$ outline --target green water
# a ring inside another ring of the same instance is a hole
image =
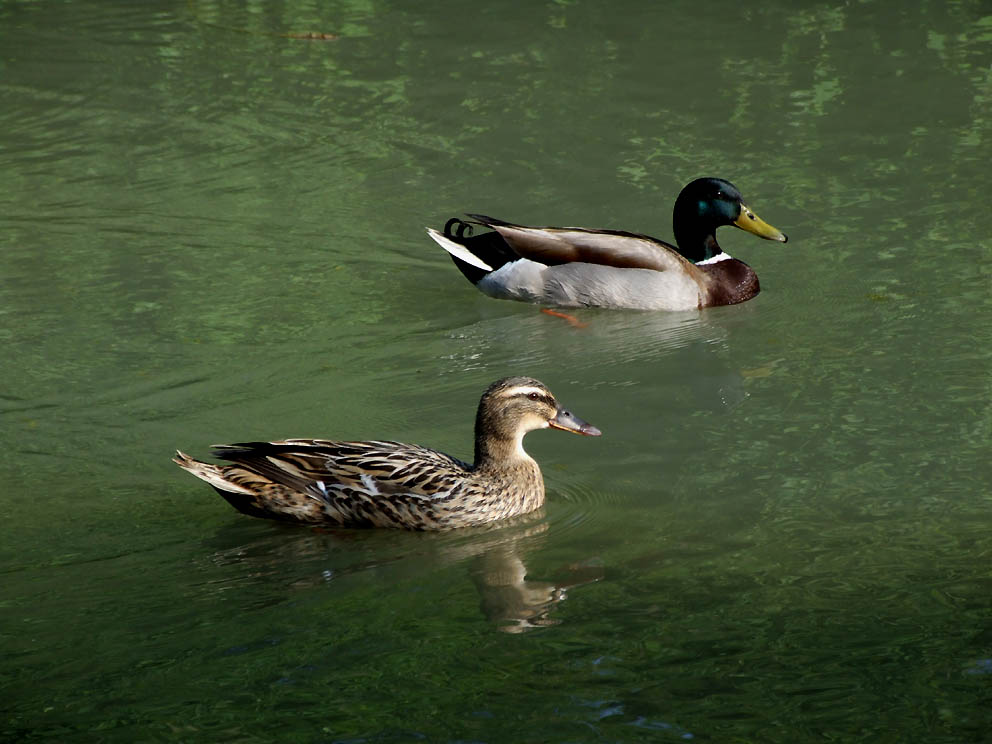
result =
[[[992,6],[983,0],[931,3],[542,2],[532,3],[235,2],[5,2],[0,2],[0,469],[4,515],[0,544],[0,738],[6,741],[175,742],[984,742],[992,739],[992,285],[988,171],[992,156]],[[538,431],[526,443],[543,467],[550,500],[541,515],[500,528],[433,535],[312,530],[245,518],[168,461],[176,447],[204,456],[210,443],[293,436],[401,438],[470,458],[474,406],[487,383],[508,374],[534,375],[605,435],[597,441]],[[702,174],[733,180],[761,216],[791,236],[786,247],[724,228],[721,245],[756,268],[764,292],[743,306],[676,315],[580,310],[585,328],[477,292],[422,231],[466,210],[526,222],[624,228],[671,238],[671,206],[681,185]],[[340,33],[338,41],[306,41],[275,33]]]

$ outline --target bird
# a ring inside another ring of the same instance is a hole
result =
[[[481,525],[534,511],[545,503],[544,483],[538,463],[523,450],[522,441],[526,433],[537,429],[552,428],[587,436],[601,436],[601,431],[565,409],[543,383],[531,377],[515,376],[494,381],[482,395],[476,414],[474,463],[470,464],[434,449],[391,441],[343,441],[304,439],[213,445],[214,455],[230,464],[203,463],[178,450],[172,461],[212,486],[237,510],[256,517],[347,527],[388,527],[415,530],[440,530]]]
[[[747,264],[724,253],[714,237],[717,227],[730,224],[766,239],[787,243],[787,236],[758,217],[732,183],[717,177],[698,178],[684,187],[675,201],[673,223],[677,247],[645,234],[615,230],[568,227],[529,227],[478,214],[468,214],[469,220],[450,218],[442,231],[426,228],[430,237],[448,252],[461,273],[484,293],[492,297],[559,306],[678,311],[741,303],[755,297],[760,289],[757,275]],[[473,235],[475,225],[492,230]]]

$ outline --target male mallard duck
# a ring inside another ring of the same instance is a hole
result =
[[[561,407],[545,385],[529,377],[512,377],[493,382],[480,399],[475,428],[475,460],[473,466],[429,448],[388,441],[349,442],[302,439],[214,446],[216,456],[235,464],[217,465],[200,462],[179,451],[173,462],[211,485],[239,511],[253,516],[312,523],[328,523],[343,526],[388,527],[427,530],[474,526],[534,511],[544,503],[543,479],[537,463],[523,450],[522,439],[527,432],[548,427],[590,436],[599,436],[601,432]]]
[[[749,266],[721,251],[714,233],[721,225],[734,225],[766,239],[787,242],[787,236],[758,217],[744,202],[739,190],[726,180],[702,177],[688,184],[680,193],[674,206],[674,232],[678,248],[648,235],[611,230],[522,226],[471,213],[472,221],[451,218],[442,233],[428,227],[429,236],[446,249],[461,272],[484,293],[492,297],[572,307],[583,306],[675,311],[741,303],[759,294],[758,278]],[[471,224],[483,225],[494,230],[473,237]]]

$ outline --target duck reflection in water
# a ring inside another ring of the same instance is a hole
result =
[[[567,598],[567,590],[601,580],[605,573],[601,562],[595,559],[570,564],[554,573],[559,577],[554,581],[527,579],[527,567],[515,549],[501,546],[490,550],[477,558],[470,569],[472,579],[481,597],[481,608],[487,619],[496,623],[498,630],[509,633],[521,633],[538,628],[561,624],[561,620],[550,616],[552,611]]]
[[[472,465],[432,449],[382,440],[351,442],[304,439],[246,443],[215,447],[217,456],[233,464],[214,466],[178,452],[174,462],[219,491],[231,504],[244,513],[277,520],[316,524],[307,540],[289,540],[274,547],[277,554],[292,549],[319,555],[335,548],[331,536],[349,544],[345,569],[321,567],[320,575],[325,580],[405,559],[420,557],[427,550],[439,554],[444,561],[476,560],[471,576],[482,596],[485,615],[519,629],[550,624],[547,613],[565,597],[565,588],[597,579],[582,571],[580,580],[566,580],[556,583],[527,581],[520,542],[547,529],[546,522],[533,522],[542,515],[545,491],[540,468],[522,447],[527,432],[548,427],[594,437],[601,432],[563,407],[541,381],[527,377],[508,377],[492,383],[481,397],[476,418],[475,461]],[[426,532],[418,538],[394,531],[378,540],[379,530],[353,531],[353,527],[397,527]],[[301,556],[292,556],[266,574],[299,568]],[[375,543],[382,547],[370,560],[354,548]],[[311,539],[317,531],[329,534],[328,542]],[[403,556],[403,546],[414,548]],[[297,586],[299,578],[284,583]]]
[[[273,524],[260,533],[252,529],[261,523],[238,522],[225,527],[214,537],[216,547],[208,559],[212,574],[224,569],[229,579],[215,580],[203,586],[211,591],[243,590],[246,582],[265,588],[268,595],[277,590],[283,595],[341,586],[344,578],[365,575],[368,581],[383,582],[383,601],[388,603],[388,586],[408,585],[409,581],[430,582],[430,575],[454,564],[463,565],[478,594],[482,614],[502,632],[519,633],[561,623],[552,613],[567,598],[570,590],[601,580],[606,572],[597,557],[582,558],[550,572],[546,578],[528,578],[527,557],[540,551],[551,528],[542,510],[486,527],[441,533],[405,533],[318,527],[303,530]]]

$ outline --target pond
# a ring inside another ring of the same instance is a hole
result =
[[[0,2],[0,472],[4,504],[0,739],[9,741],[452,742],[984,742],[992,725],[992,257],[986,196],[992,137],[992,14],[983,0],[905,5],[890,0],[761,4],[563,0],[499,4],[208,0],[88,3]],[[169,461],[177,448],[203,458],[213,443],[303,437],[400,439],[471,459],[475,405],[490,381],[519,373],[538,378],[604,435],[596,440],[536,431],[525,442],[543,470],[549,500],[541,512],[504,525],[439,533],[312,528],[244,517]],[[745,304],[679,313],[575,309],[576,325],[529,304],[488,298],[467,282],[423,230],[470,211],[522,223],[617,228],[672,239],[671,208],[682,185],[709,174],[733,181],[761,217],[790,235],[786,246],[723,227],[720,245],[756,269],[763,292]]]

